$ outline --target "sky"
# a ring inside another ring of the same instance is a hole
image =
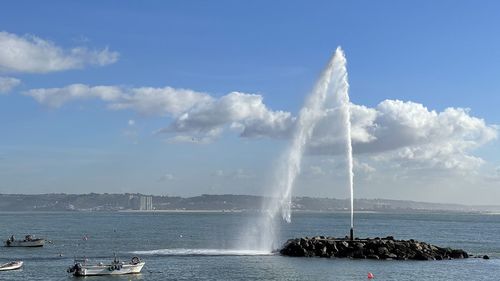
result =
[[[161,195],[192,196],[203,194],[244,194],[269,195],[276,184],[276,169],[281,165],[295,127],[298,112],[338,45],[346,54],[351,98],[355,197],[399,199],[434,202],[477,204],[497,204],[500,197],[500,143],[498,139],[500,119],[500,38],[498,34],[500,2],[494,1],[121,1],[53,1],[49,3],[22,1],[2,1],[0,12],[0,193],[41,193],[136,192]],[[348,196],[346,165],[340,144],[334,140],[339,134],[338,123],[333,116],[320,121],[308,146],[293,195],[344,198]]]

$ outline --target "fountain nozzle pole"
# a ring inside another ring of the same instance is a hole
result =
[[[352,226],[350,229],[350,240],[353,241],[354,239],[354,232]]]

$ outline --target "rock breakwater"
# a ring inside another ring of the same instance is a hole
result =
[[[287,256],[302,257],[310,257],[341,258],[396,260],[443,260],[469,258],[469,254],[463,250],[439,247],[431,244],[414,240],[397,240],[390,236],[383,238],[375,238],[357,239],[351,240],[347,238],[337,238],[331,237],[317,236],[310,238],[306,237],[302,238],[289,239],[280,250],[280,254]]]

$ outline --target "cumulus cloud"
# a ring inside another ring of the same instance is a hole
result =
[[[272,111],[267,108],[263,102],[262,96],[253,94],[248,94],[237,92],[232,92],[220,98],[212,100],[194,107],[180,115],[169,127],[165,128],[160,131],[166,133],[172,132],[179,133],[188,133],[198,135],[212,136],[222,131],[223,126],[229,125],[233,129],[238,131],[244,137],[278,137],[288,134],[293,124],[293,118],[289,112],[277,111]]]
[[[326,174],[326,173],[321,166],[320,166],[312,165],[314,166],[310,166],[309,169],[308,173],[313,176],[322,176]]]
[[[249,171],[242,169],[238,169],[231,173],[230,176],[233,179],[250,179],[255,177],[255,175]]]
[[[18,36],[18,35],[2,31],[0,34],[0,71],[5,72],[42,73],[82,68],[87,65],[95,65],[102,66],[114,63],[118,60],[119,54],[106,48],[99,50],[91,50],[85,47],[77,47],[69,49],[63,49],[52,42],[32,35]]]
[[[179,89],[168,87],[161,88],[141,87],[142,88],[122,89],[123,93],[120,98],[120,99],[110,104],[110,108],[118,110],[123,109],[130,109],[145,114],[168,115],[177,116],[185,112],[198,105],[211,102],[214,99],[208,94],[186,89]]]
[[[28,96],[30,96],[40,103],[50,107],[56,108],[61,106],[65,103],[76,100],[80,100],[96,98],[106,101],[115,101],[123,95],[122,91],[119,87],[113,86],[98,86],[92,87],[82,84],[73,84],[62,88],[47,88],[33,89],[23,93]]]
[[[160,181],[170,181],[175,179],[174,175],[170,173],[167,173],[163,175],[157,180]]]
[[[214,171],[211,175],[215,177],[223,177],[225,175],[223,170],[219,170],[221,169]]]
[[[103,100],[111,110],[132,110],[144,114],[167,116],[170,121],[169,125],[158,130],[157,134],[165,134],[169,143],[186,142],[200,144],[210,143],[228,129],[238,132],[244,138],[266,137],[275,138],[289,138],[297,120],[290,112],[270,110],[265,104],[262,95],[232,92],[217,98],[206,93],[185,89],[167,88],[130,88],[115,86],[100,86],[92,87],[80,84],[74,84],[63,88],[41,89],[34,89],[24,93],[43,104],[56,108],[67,102],[92,98]],[[396,100],[386,100],[372,108],[360,105],[350,104],[351,114],[353,150],[355,154],[367,155],[377,162],[386,162],[399,168],[411,169],[432,168],[467,170],[475,169],[482,165],[484,160],[472,154],[473,150],[497,138],[499,128],[471,115],[470,110],[461,108],[448,108],[440,112],[430,110],[421,104]],[[345,135],[339,120],[342,114],[336,106],[325,109],[323,119],[317,124],[306,152],[315,155],[338,155],[343,153]],[[371,170],[369,166],[359,167],[367,173]]]
[[[21,80],[15,78],[9,77],[1,77],[0,75],[0,94],[5,94],[9,92],[21,83]]]
[[[385,100],[374,108],[355,105],[351,105],[353,132],[352,136],[354,152],[358,154],[375,154],[375,160],[392,162],[403,167],[409,167],[416,164],[420,169],[424,164],[430,168],[459,169],[475,169],[483,163],[483,159],[473,156],[470,152],[474,149],[497,138],[498,131],[494,125],[487,125],[483,119],[471,116],[469,109],[455,108],[448,108],[441,112],[429,110],[421,104],[396,100]],[[342,141],[343,135],[340,127],[336,126],[337,113],[333,111],[320,123],[316,131],[308,151],[313,154],[337,154],[343,151]]]
[[[47,88],[33,89],[24,93],[44,105],[55,108],[59,107],[69,102],[94,98],[107,102],[109,108],[113,110],[133,110],[142,114],[166,116],[173,118],[173,122],[168,126],[157,131],[157,133],[173,134],[167,141],[174,142],[208,143],[218,136],[227,127],[240,133],[241,137],[283,137],[288,136],[293,128],[294,117],[289,112],[279,111],[273,111],[267,108],[261,95],[232,92],[219,98],[212,97],[208,94],[187,89],[180,89],[168,87],[160,88],[143,87],[139,88],[129,88],[117,86],[97,86],[93,87],[82,84],[75,84],[60,88]]]
[[[357,159],[354,159],[354,171],[357,173],[366,174],[370,174],[375,172],[376,170],[376,168],[365,162],[363,162]]]
[[[225,172],[222,170],[217,170],[212,173],[211,176],[219,178],[223,178],[235,180],[247,179],[251,179],[255,177],[255,175],[249,171],[240,168],[233,171]]]
[[[219,136],[221,130],[214,130],[216,131],[207,132],[209,133],[202,136],[197,136],[181,134],[178,134],[167,138],[165,142],[173,144],[176,143],[182,143],[203,144],[207,144],[212,143],[215,138]]]
[[[207,94],[183,89],[177,89],[169,87],[159,88],[129,88],[118,86],[90,86],[83,84],[73,84],[65,87],[57,88],[44,88],[34,89],[24,92],[24,94],[33,98],[43,105],[55,108],[60,107],[66,103],[79,100],[94,99],[99,99],[107,102],[110,109],[119,110],[130,109],[143,114],[152,115],[161,115],[176,116],[199,104],[211,101],[213,98]]]

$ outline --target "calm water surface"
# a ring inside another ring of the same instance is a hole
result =
[[[66,274],[66,268],[71,265],[75,255],[88,257],[94,261],[110,261],[115,251],[122,260],[128,259],[140,252],[140,256],[147,262],[142,274],[131,276],[97,277],[82,278],[88,280],[314,280],[367,280],[367,273],[372,272],[378,280],[500,280],[500,215],[460,214],[356,214],[356,236],[369,237],[393,235],[400,240],[413,238],[442,246],[462,248],[473,254],[488,254],[492,260],[472,259],[445,261],[384,261],[283,257],[275,255],[236,255],[242,252],[229,251],[249,244],[240,237],[251,236],[251,232],[244,229],[255,218],[255,214],[235,213],[27,213],[4,214],[0,215],[0,238],[5,239],[14,233],[19,237],[30,232],[53,241],[45,247],[34,249],[12,248],[0,248],[0,262],[11,260],[23,260],[26,264],[20,271],[0,272],[0,280],[82,280]],[[292,223],[281,225],[280,241],[299,236],[330,235],[342,237],[348,232],[349,214],[317,214],[294,214]],[[82,239],[85,234],[90,238],[86,242]]]

